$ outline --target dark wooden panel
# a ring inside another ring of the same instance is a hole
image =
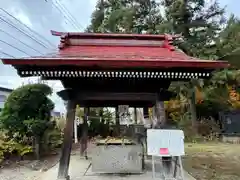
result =
[[[169,80],[151,79],[95,79],[91,78],[87,79],[82,79],[78,78],[80,79],[68,79],[62,80],[62,82],[65,88],[69,88],[78,89],[84,91],[89,91],[93,92],[97,90],[99,92],[149,92],[154,93],[159,92],[160,88],[167,89],[169,88],[170,82]]]

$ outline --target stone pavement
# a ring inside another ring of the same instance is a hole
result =
[[[134,175],[114,175],[98,174],[91,172],[90,160],[86,160],[82,158],[81,158],[79,154],[73,154],[71,157],[69,173],[70,177],[71,180],[107,180],[114,179],[112,178],[119,180],[142,180],[153,179],[151,170],[147,168],[146,172],[142,174]],[[57,165],[53,167],[46,172],[44,172],[39,180],[57,180],[58,167],[58,163]],[[185,180],[194,180],[194,178],[189,175],[189,174],[185,172]],[[161,180],[161,178],[157,178],[155,179]],[[151,167],[151,164],[147,166]]]

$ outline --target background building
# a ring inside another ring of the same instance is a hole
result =
[[[8,96],[13,90],[11,89],[6,88],[2,87],[0,87],[0,112],[4,106],[4,104]]]
[[[51,114],[52,117],[61,117],[61,113],[56,111],[52,111]]]

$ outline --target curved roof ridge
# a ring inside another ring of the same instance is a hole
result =
[[[178,38],[181,36],[179,35],[161,34],[133,34],[115,33],[94,33],[76,32],[60,32],[52,30],[51,29],[51,34],[54,36],[63,36],[65,35],[69,37],[74,37],[72,36],[95,38],[93,37],[102,38],[115,38],[119,39],[130,38],[142,38],[147,40],[150,39],[156,39],[154,40],[160,39],[164,40],[166,39],[166,35],[169,37],[174,38],[172,39]]]

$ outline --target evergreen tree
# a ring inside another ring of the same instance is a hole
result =
[[[216,43],[221,26],[224,22],[224,9],[220,8],[220,7],[217,1],[211,2],[204,0],[164,0],[162,4],[165,9],[165,13],[166,23],[173,33],[181,33],[184,41],[178,42],[175,44],[187,54],[191,56],[203,58],[216,58],[215,51],[216,53],[216,48],[212,45]],[[189,98],[190,111],[193,130],[197,133],[197,121],[196,110],[195,93],[196,87],[200,85],[200,81],[191,80],[188,84],[189,89],[187,95]]]
[[[224,29],[221,31],[218,42],[217,43],[217,53],[216,53],[219,58],[224,56],[239,48],[240,48],[240,19],[236,17],[233,15],[231,15],[227,22],[227,23]]]
[[[216,47],[212,45],[215,44],[222,26],[225,21],[224,14],[224,9],[220,7],[217,0],[210,2],[206,0],[163,0],[161,4],[156,2],[156,0],[99,0],[96,5],[96,8],[92,15],[91,23],[85,31],[92,32],[126,33],[142,33],[144,32],[152,34],[165,33],[182,34],[184,41],[178,42],[175,44],[186,53],[192,56],[204,58],[216,58]]]
[[[96,8],[92,15],[92,19],[91,24],[87,29],[87,31],[92,32],[99,32],[122,33],[144,33],[142,32],[151,33],[158,33],[158,25],[163,23],[164,21],[161,15],[160,8],[160,4],[155,2],[154,0],[106,0],[104,1],[102,0],[97,2]]]
[[[178,44],[180,48],[184,50],[185,53],[192,56],[204,58],[215,58],[214,53],[214,49],[211,48],[215,42],[222,25],[224,22],[224,9],[220,8],[218,1],[211,2],[204,0],[164,0],[162,4],[164,6],[165,10],[166,21],[168,22],[170,28],[172,28],[172,32],[179,34],[181,33],[185,41],[179,44]]]

